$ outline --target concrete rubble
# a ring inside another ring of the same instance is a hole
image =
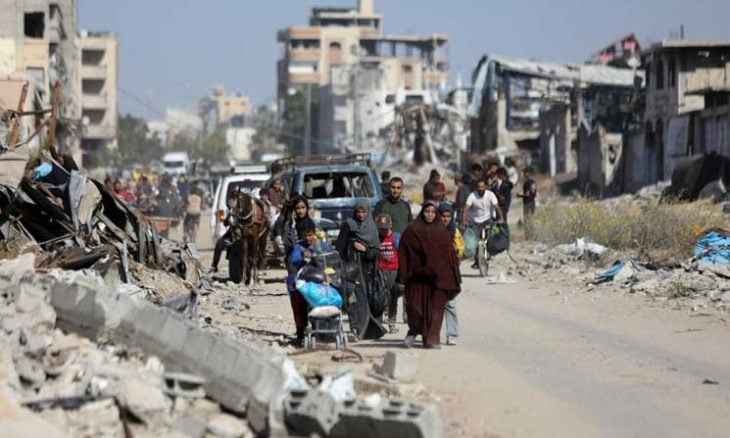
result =
[[[297,371],[292,361],[275,348],[255,342],[232,338],[173,310],[149,301],[139,291],[130,294],[122,282],[113,290],[98,271],[38,268],[45,254],[27,246],[14,259],[0,260],[0,287],[3,304],[0,314],[0,328],[4,334],[0,365],[3,369],[0,394],[22,423],[0,422],[0,436],[19,436],[18,430],[32,430],[52,436],[104,435],[119,436],[145,435],[166,436],[241,436],[325,433],[334,436],[371,436],[378,434],[421,437],[442,435],[442,426],[438,412],[431,406],[397,400],[358,397],[352,389],[335,398],[331,387],[310,387]],[[315,407],[310,402],[316,396]]]

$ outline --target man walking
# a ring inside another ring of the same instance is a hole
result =
[[[408,225],[412,220],[412,215],[409,203],[401,198],[404,187],[404,183],[402,179],[396,176],[390,179],[390,194],[385,198],[377,203],[373,212],[375,218],[385,214],[390,215],[392,232],[400,236]],[[390,299],[388,314],[388,323],[391,328],[396,322],[398,294],[402,294],[402,289],[395,285],[391,290],[396,295]],[[406,322],[405,301],[403,307],[403,321]]]
[[[391,178],[389,185],[390,191],[389,195],[377,203],[373,212],[374,217],[386,213],[391,216],[392,224],[392,229],[399,234],[403,232],[412,219],[412,215],[410,205],[404,200],[401,197],[404,187],[404,181],[398,176]]]
[[[512,191],[514,187],[513,183],[509,180],[507,168],[502,167],[497,170],[496,175],[496,181],[494,186],[494,190],[498,200],[499,206],[502,211],[505,224],[508,222],[508,214],[512,199]]]
[[[524,179],[522,193],[518,194],[518,197],[522,198],[523,202],[523,221],[525,225],[525,231],[526,237],[530,238],[532,230],[530,225],[531,217],[535,212],[536,207],[537,185],[533,178],[533,169],[529,167],[524,169]]]
[[[493,225],[496,211],[497,223],[503,223],[504,219],[503,214],[496,196],[492,191],[488,190],[488,185],[486,179],[482,179],[477,182],[477,190],[469,195],[463,211],[464,227],[471,227],[475,235],[479,239],[483,228]],[[478,269],[477,254],[475,254],[474,263],[471,269]]]

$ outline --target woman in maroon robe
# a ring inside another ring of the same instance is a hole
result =
[[[399,279],[405,287],[406,309],[409,329],[405,342],[407,349],[414,345],[416,335],[422,335],[424,348],[440,348],[440,333],[447,301],[457,295],[460,290],[460,277],[458,273],[458,260],[448,230],[437,218],[437,205],[433,202],[426,202],[419,215],[405,230],[401,236],[399,250]]]

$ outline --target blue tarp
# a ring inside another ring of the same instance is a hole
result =
[[[730,235],[721,233],[717,231],[711,231],[696,242],[694,253],[701,263],[710,264],[730,264]]]
[[[624,262],[620,261],[616,261],[613,265],[604,271],[595,274],[593,283],[596,284],[608,281],[612,281],[614,278],[621,270],[624,266]]]

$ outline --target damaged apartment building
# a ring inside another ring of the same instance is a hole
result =
[[[383,32],[383,14],[375,12],[373,0],[359,0],[357,8],[312,8],[308,27],[292,27],[279,32],[278,39],[284,46],[284,57],[278,62],[278,85],[279,107],[282,112],[286,96],[298,90],[310,94],[317,123],[313,128],[320,148],[341,151],[354,151],[375,145],[383,129],[394,122],[396,104],[415,99],[422,103],[430,100],[430,90],[445,84],[449,78],[445,47],[448,41],[446,36],[437,34],[421,36],[387,34]]]
[[[642,123],[631,126],[624,138],[622,156],[618,177],[612,182],[617,191],[634,191],[643,186],[671,178],[675,169],[694,157],[714,154],[713,162],[730,162],[730,40],[666,40],[653,45],[642,54],[647,80],[643,106],[636,109]],[[707,177],[717,179],[717,175]]]
[[[590,132],[600,126],[611,138],[611,142],[619,144],[624,121],[629,112],[632,99],[642,81],[642,73],[630,68],[616,67],[599,62],[582,65],[561,64],[485,54],[474,71],[473,92],[469,107],[471,122],[471,138],[470,151],[475,154],[499,153],[504,155],[517,154],[517,148],[531,151],[530,161],[550,176],[579,171],[580,131]]]
[[[57,81],[61,86],[61,95],[56,133],[56,145],[60,152],[71,154],[80,163],[81,111],[79,69],[79,53],[76,34],[77,24],[77,0],[0,0],[0,80],[3,90],[7,90],[8,96],[2,96],[3,104],[15,109],[19,105],[20,89],[25,82],[29,82],[29,91],[26,98],[34,110],[50,107],[54,85]],[[25,121],[17,141],[22,142],[32,134],[34,123]]]

